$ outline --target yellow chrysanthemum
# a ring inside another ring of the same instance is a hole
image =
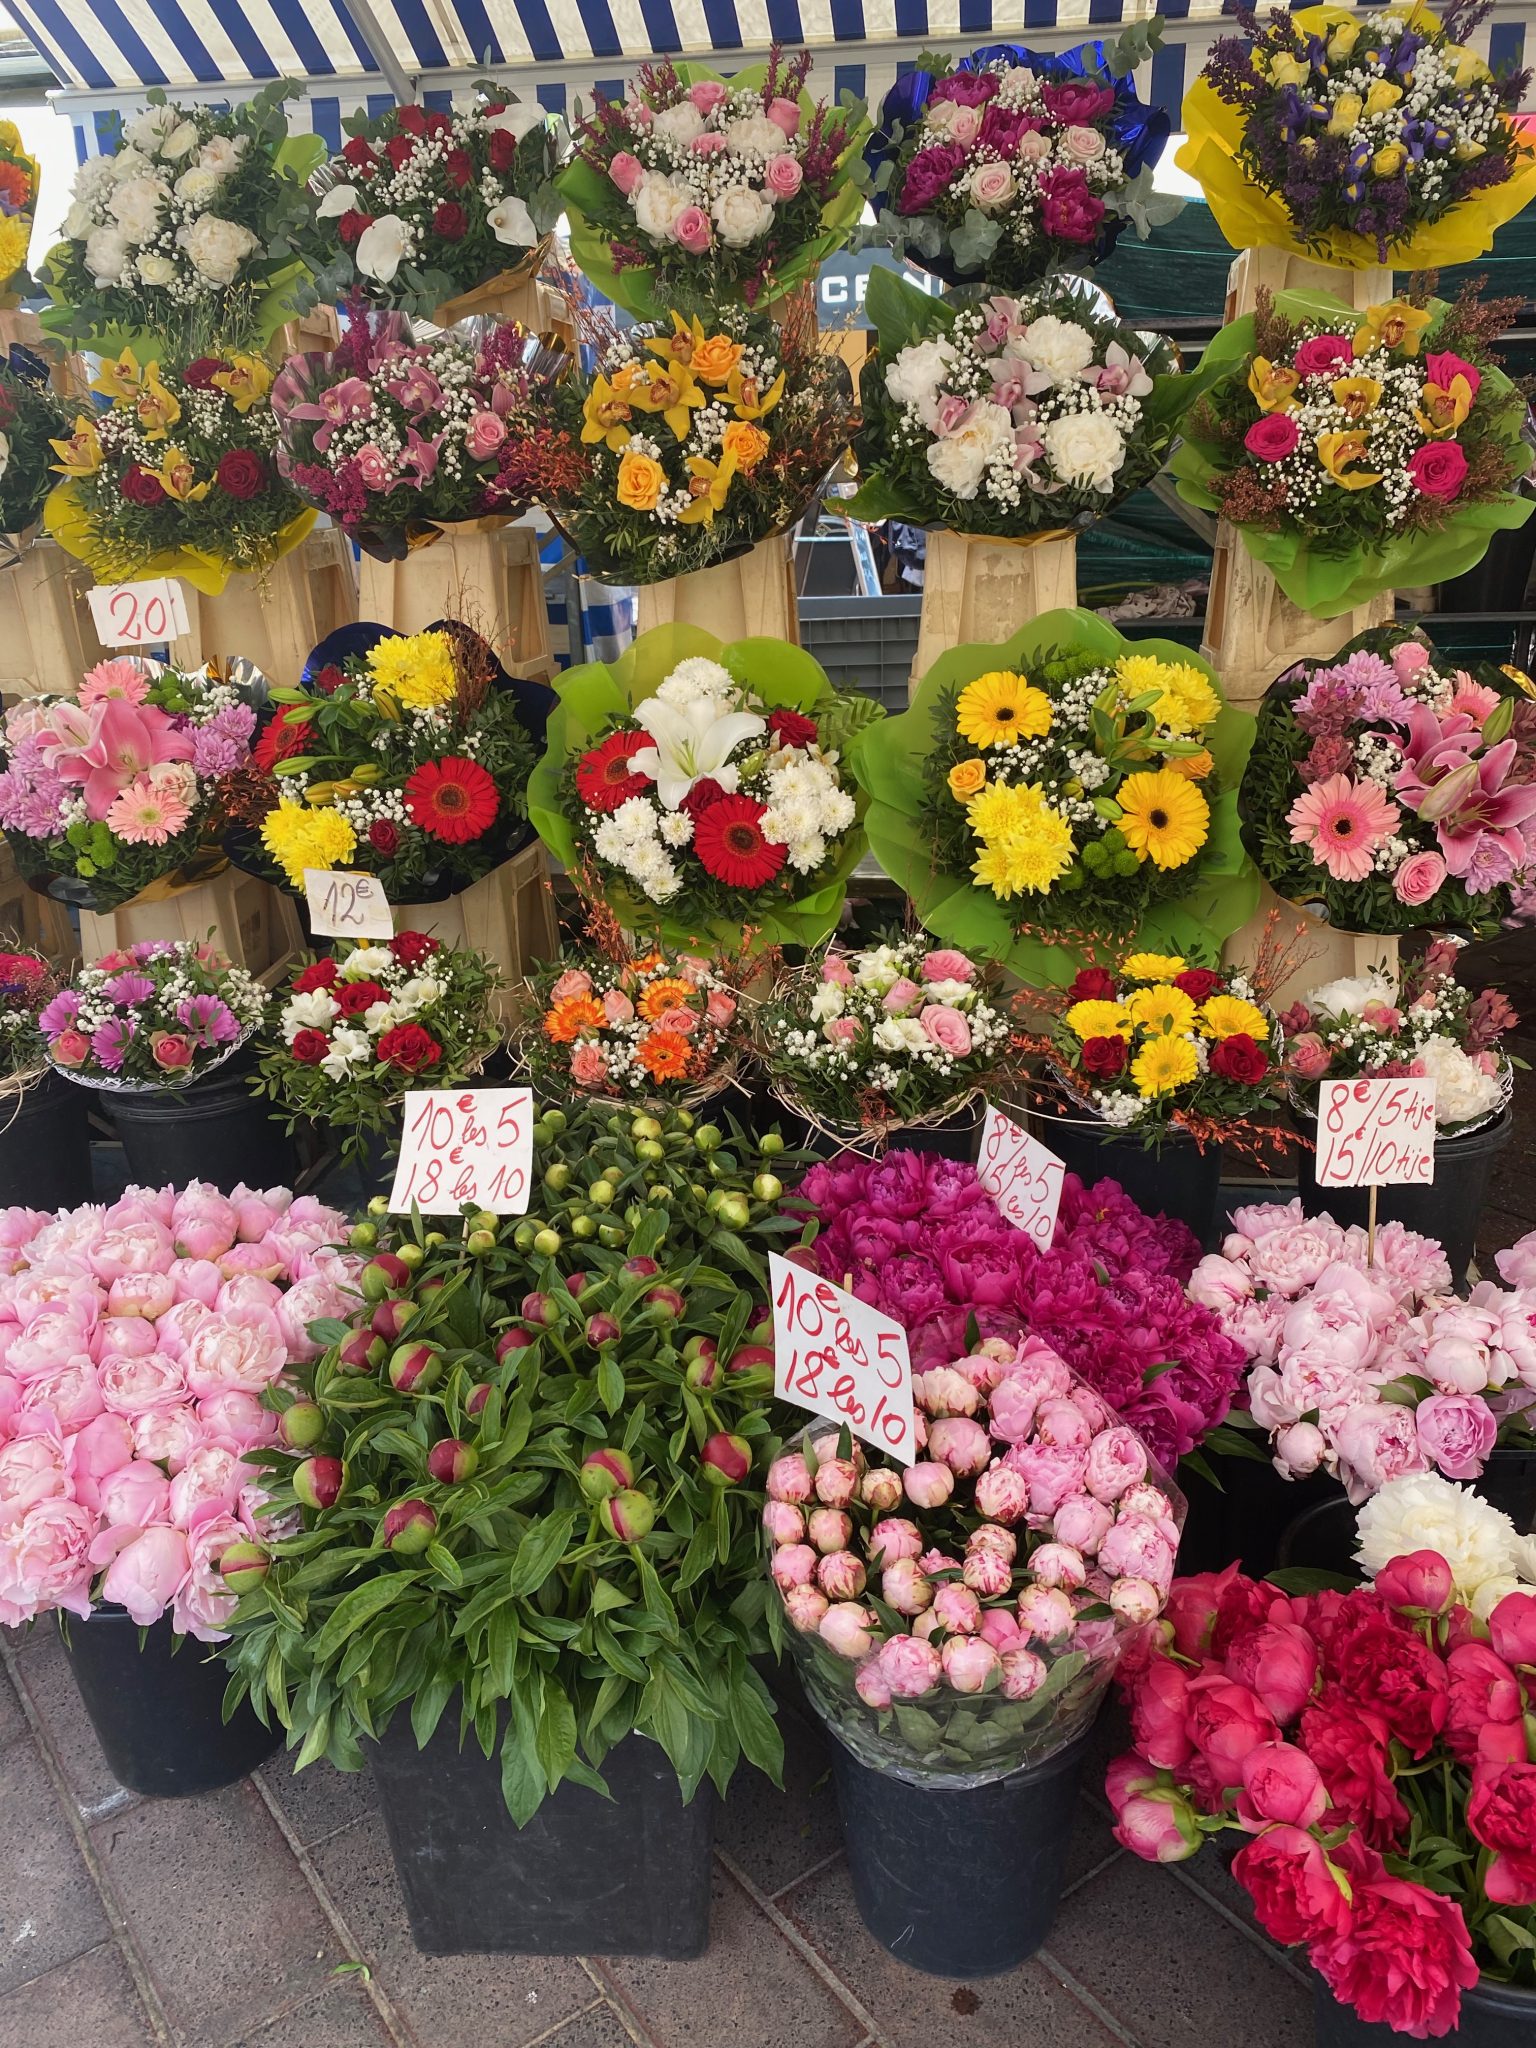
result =
[[[1192,999],[1182,990],[1166,982],[1135,990],[1127,1000],[1126,1009],[1133,1023],[1154,1034],[1189,1032],[1195,1024],[1196,1007]]]
[[[451,640],[443,632],[425,632],[409,636],[391,635],[377,642],[366,658],[374,689],[384,689],[401,705],[422,710],[452,701],[457,694],[457,679]]]
[[[1169,981],[1185,970],[1188,964],[1184,957],[1142,951],[1131,955],[1121,964],[1120,973],[1124,978],[1145,982]]]
[[[1003,900],[1022,892],[1045,893],[1073,862],[1075,847],[1070,826],[1046,804],[1037,785],[992,785],[981,791],[971,802],[966,816],[981,846],[972,870],[976,881]]]
[[[1116,794],[1122,815],[1118,825],[1128,845],[1140,860],[1150,859],[1162,870],[1177,868],[1193,859],[1208,838],[1210,809],[1202,792],[1192,783],[1165,768],[1154,771],[1139,771],[1127,777]]]
[[[1052,720],[1051,704],[1044,693],[1013,672],[993,671],[976,678],[961,692],[956,709],[957,732],[970,744],[979,748],[1008,743],[1017,737],[1038,737],[1049,731]]]
[[[1083,1042],[1092,1038],[1125,1035],[1130,1028],[1131,1018],[1125,1006],[1116,1002],[1101,1000],[1084,1000],[1075,1004],[1066,1012],[1064,1021],[1069,1029]]]
[[[356,836],[352,825],[336,810],[285,801],[266,815],[261,824],[261,838],[268,853],[282,867],[291,887],[302,889],[305,868],[324,870],[345,866],[355,852]]]
[[[1269,1032],[1268,1020],[1260,1009],[1243,999],[1227,994],[1211,996],[1202,1006],[1199,1013],[1202,1026],[1211,1037],[1219,1040],[1238,1035],[1247,1035],[1258,1041],[1267,1039]]]
[[[1151,710],[1158,723],[1180,734],[1199,732],[1214,721],[1221,708],[1220,698],[1206,675],[1191,663],[1168,663],[1150,655],[1124,656],[1116,665],[1116,673],[1126,699],[1152,691],[1161,693]]]
[[[1131,1075],[1142,1098],[1149,1099],[1175,1090],[1193,1081],[1199,1073],[1198,1059],[1193,1045],[1186,1039],[1173,1035],[1148,1039],[1132,1063]]]
[[[30,241],[32,222],[29,215],[21,214],[14,216],[0,216],[0,283],[8,280],[26,261]]]

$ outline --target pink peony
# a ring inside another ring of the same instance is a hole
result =
[[[1341,1477],[1352,1504],[1360,1505],[1389,1480],[1430,1470],[1430,1461],[1421,1446],[1413,1410],[1391,1403],[1363,1402],[1349,1410],[1333,1431]]]
[[[782,1591],[814,1582],[819,1559],[816,1552],[808,1543],[786,1544],[775,1551],[770,1566],[772,1577]]]
[[[977,1478],[974,1497],[977,1510],[992,1519],[1004,1523],[1013,1523],[1023,1520],[1030,1507],[1029,1485],[1020,1473],[1002,1464],[994,1464]]]
[[[1050,1674],[1046,1662],[1026,1646],[1013,1646],[1004,1649],[1000,1655],[1001,1678],[999,1690],[1005,1699],[1018,1701],[1030,1699],[1041,1689]]]
[[[934,1589],[915,1558],[899,1557],[886,1564],[881,1575],[881,1596],[884,1602],[898,1613],[910,1617],[923,1613],[933,1605]]]
[[[941,1661],[944,1680],[954,1691],[964,1694],[977,1694],[989,1689],[1001,1673],[1001,1661],[998,1651],[980,1635],[951,1637],[942,1648]]]
[[[976,1421],[964,1418],[947,1417],[931,1423],[927,1448],[930,1458],[946,1466],[958,1477],[973,1477],[985,1469],[990,1456],[990,1445],[986,1430]]]
[[[818,1633],[821,1621],[827,1612],[830,1604],[824,1594],[812,1583],[792,1586],[785,1594],[785,1609],[791,1624],[798,1630],[806,1634]]]
[[[1072,1634],[1075,1626],[1075,1616],[1071,1601],[1064,1590],[1036,1582],[1020,1592],[1017,1604],[1017,1616],[1020,1629],[1031,1638],[1049,1643],[1062,1642]]]
[[[967,1635],[976,1633],[980,1628],[981,1608],[976,1593],[963,1584],[946,1583],[938,1587],[933,1597],[932,1610],[938,1625],[948,1632]]]
[[[1083,1586],[1087,1576],[1087,1568],[1081,1554],[1070,1546],[1059,1542],[1046,1542],[1030,1554],[1028,1565],[1037,1582],[1049,1588],[1074,1590]]]
[[[833,1603],[822,1617],[818,1633],[822,1641],[838,1655],[854,1662],[863,1659],[872,1650],[871,1631],[876,1625],[872,1614],[854,1601]]]
[[[1422,1400],[1414,1412],[1419,1448],[1446,1478],[1459,1482],[1478,1479],[1497,1438],[1498,1420],[1486,1401],[1478,1395],[1436,1393]]]
[[[23,1516],[0,1529],[0,1625],[17,1626],[39,1613],[59,1606],[81,1618],[89,1616],[92,1571],[88,1552],[94,1528],[94,1515],[78,1502],[64,1497],[50,1497],[37,1501]]]
[[[1053,1536],[1060,1542],[1068,1545],[1086,1556],[1096,1555],[1114,1520],[1111,1508],[1093,1496],[1080,1494],[1064,1501],[1053,1518]]]
[[[943,1506],[954,1490],[954,1476],[948,1466],[940,1463],[920,1461],[907,1468],[903,1475],[903,1487],[908,1499],[919,1509],[935,1509]]]
[[[880,1669],[893,1697],[905,1699],[922,1698],[939,1684],[942,1670],[940,1655],[929,1642],[912,1636],[897,1634],[886,1639],[879,1652]]]
[[[105,1602],[122,1606],[139,1626],[147,1626],[158,1620],[171,1603],[187,1573],[189,1558],[187,1537],[181,1530],[160,1526],[147,1528],[119,1551],[107,1567],[100,1593]]]
[[[170,1483],[157,1464],[134,1460],[121,1466],[102,1481],[99,1493],[98,1512],[104,1526],[140,1529],[169,1519]]]
[[[1147,1454],[1135,1433],[1121,1424],[1103,1432],[1089,1445],[1083,1471],[1083,1483],[1094,1498],[1113,1504],[1130,1486],[1140,1483],[1147,1474]]]

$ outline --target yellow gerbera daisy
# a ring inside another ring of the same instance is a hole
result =
[[[1188,1032],[1195,1026],[1196,1007],[1192,999],[1183,991],[1166,982],[1137,990],[1127,999],[1126,1009],[1133,1022],[1151,1033]]]
[[[1128,957],[1122,964],[1120,972],[1123,977],[1144,982],[1172,980],[1178,974],[1184,972],[1188,964],[1183,956],[1164,955],[1151,952],[1137,952]]]
[[[1206,798],[1194,784],[1166,769],[1139,771],[1127,777],[1116,794],[1122,813],[1118,824],[1127,844],[1140,860],[1150,859],[1163,870],[1178,868],[1194,858],[1208,837],[1210,812]]]
[[[1013,672],[993,671],[976,678],[961,692],[956,709],[957,729],[963,739],[979,748],[1007,744],[1018,737],[1042,736],[1051,728],[1052,708],[1046,695]]]
[[[1131,1018],[1125,1006],[1111,1001],[1085,1000],[1075,1004],[1066,1012],[1064,1021],[1069,1029],[1084,1043],[1091,1038],[1126,1035],[1130,1027]]]
[[[452,644],[446,633],[431,631],[408,636],[393,635],[382,639],[368,652],[367,663],[375,690],[382,688],[401,704],[413,708],[426,709],[452,701],[458,689]]]
[[[324,870],[346,866],[356,848],[356,837],[353,827],[338,811],[283,801],[261,820],[261,837],[266,850],[283,869],[291,886],[302,890],[305,868]]]
[[[1146,1099],[1171,1092],[1193,1081],[1200,1071],[1194,1046],[1187,1040],[1174,1034],[1148,1039],[1132,1063],[1131,1074],[1141,1096]]]
[[[1263,1012],[1253,1004],[1229,994],[1211,996],[1202,1006],[1199,1013],[1202,1026],[1211,1037],[1219,1040],[1238,1035],[1248,1035],[1258,1041],[1268,1039],[1269,1023]]]

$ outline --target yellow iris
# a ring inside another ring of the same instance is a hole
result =
[[[1083,1042],[1096,1037],[1124,1035],[1130,1030],[1131,1018],[1125,1005],[1106,1000],[1085,1000],[1075,1004],[1066,1012],[1064,1020],[1068,1028]]]
[[[1415,356],[1419,353],[1423,334],[1431,319],[1430,312],[1395,299],[1389,303],[1368,307],[1352,339],[1353,353],[1357,359],[1378,348],[1399,349],[1406,355]]]
[[[1289,411],[1295,402],[1294,395],[1300,380],[1299,373],[1293,369],[1274,365],[1264,356],[1256,356],[1249,372],[1248,389],[1263,412]]]
[[[283,869],[292,887],[302,888],[305,868],[332,869],[345,866],[355,851],[357,837],[351,824],[337,811],[284,801],[266,815],[261,824],[261,837],[266,850]]]
[[[704,456],[689,457],[686,466],[691,480],[689,486],[690,502],[678,515],[680,524],[712,524],[715,516],[723,508],[736,472],[735,460],[727,452],[718,464]]]
[[[991,671],[975,679],[961,692],[956,709],[957,730],[962,738],[978,748],[1007,744],[1017,737],[1039,737],[1049,730],[1052,720],[1051,704],[1044,693],[1013,672]]]
[[[1194,1047],[1185,1039],[1173,1035],[1148,1039],[1132,1063],[1132,1077],[1143,1099],[1148,1099],[1177,1090],[1195,1080],[1199,1071],[1198,1059]]]
[[[1202,1006],[1199,1013],[1202,1026],[1210,1036],[1218,1040],[1237,1035],[1247,1035],[1259,1042],[1268,1038],[1269,1024],[1263,1012],[1253,1004],[1232,995],[1221,994],[1210,997]]]
[[[1351,421],[1359,421],[1375,410],[1381,399],[1383,387],[1379,381],[1371,377],[1356,375],[1335,379],[1330,388],[1335,401]]]
[[[1382,478],[1382,473],[1354,469],[1350,466],[1365,459],[1368,448],[1367,437],[1359,431],[1349,430],[1319,434],[1314,442],[1321,465],[1330,478],[1346,490],[1361,490],[1378,484]]]
[[[1211,811],[1203,793],[1188,780],[1164,768],[1153,771],[1140,771],[1127,777],[1116,794],[1121,810],[1119,829],[1139,860],[1151,859],[1160,869],[1178,868],[1193,858],[1206,841]]]
[[[425,632],[410,636],[389,635],[377,642],[366,657],[376,696],[380,688],[401,705],[425,710],[452,701],[457,696],[458,681],[451,640],[443,632]]]
[[[1187,960],[1182,956],[1172,956],[1143,951],[1130,955],[1122,964],[1120,973],[1130,979],[1144,982],[1169,981],[1187,969]]]

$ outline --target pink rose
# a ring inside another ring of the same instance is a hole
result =
[[[1088,1449],[1083,1471],[1083,1483],[1094,1497],[1113,1504],[1131,1486],[1139,1484],[1147,1474],[1147,1457],[1145,1449],[1133,1431],[1123,1425],[1117,1425],[1097,1435]]]
[[[948,1005],[928,1004],[919,1012],[919,1022],[927,1038],[934,1044],[954,1058],[963,1058],[972,1051],[972,1040],[969,1024],[961,1012]]]
[[[840,1044],[852,1044],[857,1038],[859,1028],[858,1021],[854,1018],[845,1016],[828,1020],[824,1026],[824,1032],[830,1042]]]
[[[56,1496],[38,1501],[25,1515],[0,1534],[0,1624],[15,1626],[41,1612],[61,1607],[83,1619],[90,1614],[91,1567],[88,1550],[94,1530],[94,1515],[76,1501]]]
[[[190,1040],[183,1034],[161,1031],[150,1034],[151,1055],[158,1067],[167,1072],[178,1072],[190,1067],[193,1057],[193,1047]]]
[[[472,460],[479,461],[489,459],[506,440],[506,425],[494,412],[482,411],[472,416],[466,436],[466,449]]]
[[[1251,425],[1244,436],[1244,448],[1258,460],[1271,463],[1280,461],[1291,454],[1298,444],[1300,436],[1296,421],[1288,413],[1274,412],[1265,415]]]
[[[1460,376],[1466,379],[1471,395],[1475,396],[1480,388],[1481,374],[1477,368],[1451,351],[1438,351],[1425,354],[1424,365],[1428,380],[1448,392],[1455,377]]]
[[[768,158],[764,174],[767,190],[779,201],[791,200],[801,189],[803,174],[801,165],[793,155],[787,153]]]
[[[830,954],[822,961],[822,980],[846,989],[855,986],[855,978],[845,958],[838,954]]]
[[[148,1626],[157,1621],[171,1603],[187,1572],[189,1560],[187,1536],[180,1530],[160,1526],[148,1528],[119,1551],[108,1566],[100,1593],[106,1603],[121,1605],[139,1626]]]
[[[140,1529],[169,1518],[170,1483],[157,1465],[143,1461],[132,1461],[120,1467],[102,1482],[98,1510],[104,1526]]]
[[[280,1375],[287,1361],[286,1349],[274,1318],[262,1309],[239,1309],[208,1316],[194,1334],[186,1350],[186,1383],[191,1392],[202,1397],[228,1389],[259,1393]]]
[[[727,98],[727,88],[721,81],[706,79],[697,82],[688,89],[687,97],[702,116],[706,117]]]
[[[613,1026],[620,1026],[632,1020],[635,1014],[634,1006],[629,997],[619,990],[609,990],[603,996],[602,1005],[606,1021]]]
[[[92,1048],[90,1039],[76,1029],[64,1029],[50,1040],[48,1049],[53,1060],[58,1066],[72,1069],[82,1067],[90,1057]]]
[[[1468,469],[1468,459],[1457,441],[1428,442],[1415,451],[1406,464],[1408,474],[1421,495],[1445,502],[1454,501],[1462,492]]]
[[[975,967],[966,955],[954,949],[938,949],[924,956],[919,971],[924,983],[943,982],[969,982],[975,977]]]
[[[788,137],[793,137],[799,129],[801,118],[801,109],[796,101],[783,97],[775,97],[766,108],[766,118],[781,130]]]
[[[882,999],[882,1008],[887,1015],[902,1015],[921,999],[922,991],[918,984],[906,976],[899,976]]]
[[[686,1038],[692,1036],[698,1029],[699,1017],[693,1010],[682,1007],[666,1009],[656,1020],[657,1028]]]
[[[389,489],[394,479],[389,463],[377,446],[369,442],[358,450],[351,461],[359,482],[367,492],[381,492]]]
[[[1445,860],[1437,852],[1426,850],[1411,855],[1401,863],[1392,878],[1393,891],[1399,900],[1408,906],[1417,906],[1429,900],[1443,885],[1447,872]]]
[[[982,129],[983,117],[980,108],[945,103],[951,108],[945,127],[945,131],[950,141],[967,147],[976,141]]]
[[[1421,1400],[1414,1414],[1420,1448],[1445,1477],[1458,1482],[1478,1479],[1497,1439],[1498,1422],[1488,1403],[1476,1394],[1435,1394]]]
[[[1295,369],[1304,377],[1337,375],[1353,362],[1351,339],[1343,335],[1330,333],[1310,338],[1301,344],[1295,355]]]
[[[673,236],[686,252],[696,255],[704,253],[711,245],[712,231],[708,216],[698,206],[689,206],[680,210],[673,223]]]
[[[591,1041],[580,1041],[571,1048],[570,1070],[572,1078],[579,1086],[590,1088],[599,1086],[607,1079],[608,1065],[607,1058],[601,1046]]]
[[[573,997],[590,995],[592,988],[591,976],[585,971],[577,968],[568,968],[557,978],[550,992],[550,1001],[561,1002]]]

